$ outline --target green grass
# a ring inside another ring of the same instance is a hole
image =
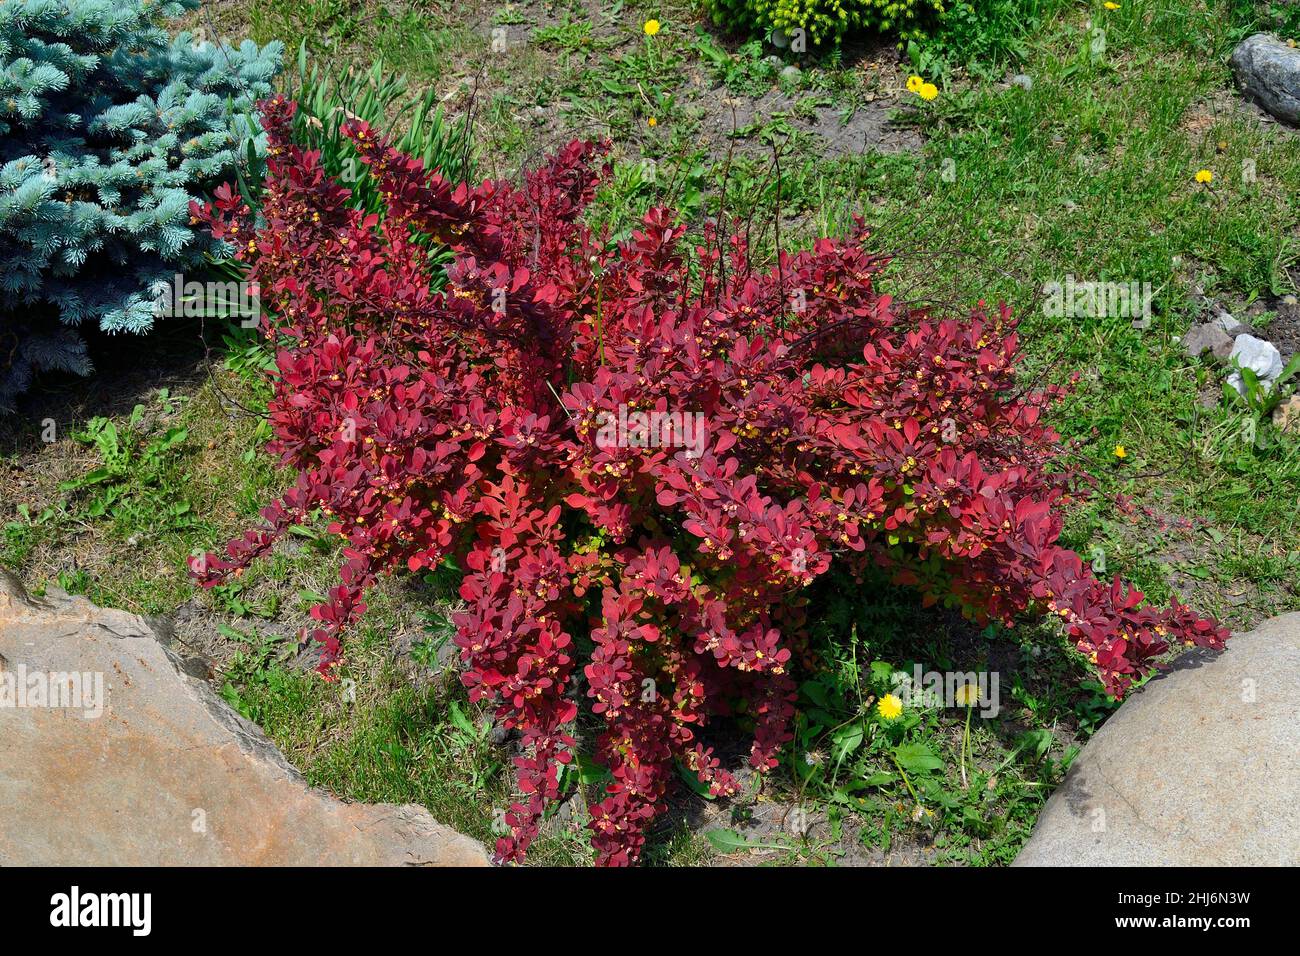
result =
[[[1127,0],[1114,12],[1097,4],[990,0],[971,5],[992,19],[955,18],[940,40],[915,47],[902,65],[828,54],[785,81],[763,48],[699,31],[686,3],[616,8],[589,19],[582,5],[418,4],[403,6],[274,0],[219,8],[218,33],[300,42],[330,68],[365,67],[380,56],[418,91],[436,89],[452,116],[474,103],[477,169],[507,175],[574,130],[612,136],[614,170],[589,218],[617,239],[652,205],[670,202],[692,220],[722,212],[752,220],[756,256],[771,261],[778,207],[784,248],[845,230],[856,213],[866,216],[879,249],[896,252],[889,291],[959,315],[977,300],[1013,302],[1021,318],[1028,376],[1074,387],[1047,415],[1096,486],[1070,510],[1066,539],[1100,568],[1131,578],[1155,601],[1177,593],[1239,628],[1299,605],[1300,444],[1257,419],[1258,442],[1243,441],[1252,412],[1222,399],[1217,368],[1185,357],[1175,339],[1196,319],[1194,286],[1232,308],[1295,289],[1300,137],[1259,123],[1233,94],[1225,55],[1268,12],[1245,3]],[[484,840],[510,796],[509,753],[449,676],[429,677],[429,649],[445,636],[446,592],[415,581],[381,585],[346,660],[355,700],[301,669],[293,638],[337,564],[337,544],[310,530],[234,585],[197,595],[185,575],[184,558],[240,532],[287,479],[259,449],[268,435],[253,411],[265,400],[262,350],[234,337],[212,375],[141,395],[142,415],[86,413],[47,446],[35,421],[19,425],[0,462],[32,476],[0,515],[0,560],[37,586],[53,584],[150,615],[196,605],[226,628],[207,648],[231,702],[259,722],[313,783],[354,799],[422,802],[440,819]],[[812,807],[825,822],[807,838],[769,832],[755,860],[812,864],[844,862],[843,844],[938,862],[997,866],[1011,861],[1077,748],[1113,711],[1079,659],[1043,626],[974,634],[886,589],[837,584],[817,600],[813,632],[825,668],[802,688],[807,719],[765,791],[708,811],[714,831],[748,834],[768,802]],[[1003,713],[971,722],[969,747],[962,709],[913,708],[899,726],[884,727],[871,709],[892,673],[912,667],[1000,670]],[[1149,281],[1157,296],[1149,328],[1119,318],[1051,319],[1039,306],[1044,283],[1076,280]],[[848,124],[886,103],[924,141],[919,151],[833,155],[800,125],[825,112]],[[656,865],[695,865],[732,851],[674,817],[652,840],[646,855]],[[579,863],[588,857],[578,826],[557,824],[532,855],[536,862]],[[777,90],[787,97],[777,115],[730,130],[728,96],[747,102]],[[900,89],[912,69],[941,85],[941,96],[928,105]],[[493,54],[491,29],[503,25],[520,41]],[[665,24],[652,45],[639,32],[651,13]],[[418,651],[394,654],[395,637],[415,634]],[[1033,77],[1029,91],[1001,81],[1010,70]],[[915,763],[905,782],[895,761],[900,746]],[[914,820],[913,789],[933,815]],[[781,150],[781,178],[771,172],[772,149]],[[1200,168],[1215,173],[1209,186],[1193,180]],[[1254,161],[1255,180],[1243,181],[1243,161]],[[1295,17],[1277,28],[1296,36]]]

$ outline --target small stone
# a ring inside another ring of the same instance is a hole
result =
[[[1225,310],[1218,309],[1214,319],[1215,323],[1229,335],[1234,337],[1240,334],[1247,333],[1252,331],[1250,327],[1236,319],[1233,315]]]
[[[1010,84],[1027,90],[1031,90],[1033,85],[1033,79],[1029,75],[1023,74],[1016,74],[1010,78]]]
[[[1215,322],[1207,322],[1192,327],[1183,338],[1181,343],[1186,353],[1193,358],[1197,357],[1208,350],[1217,352],[1221,347],[1231,351],[1233,339]],[[1228,354],[1225,350],[1224,355]]]
[[[781,71],[780,76],[782,80],[792,83],[797,83],[801,76],[801,70],[796,65],[787,65]]]
[[[1273,424],[1284,433],[1295,435],[1300,435],[1300,393],[1291,396],[1274,409],[1272,415]]]

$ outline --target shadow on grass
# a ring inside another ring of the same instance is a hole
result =
[[[52,420],[60,437],[95,416],[112,417],[126,416],[156,389],[190,390],[208,376],[204,338],[212,349],[221,345],[221,323],[208,322],[205,327],[199,320],[178,318],[161,321],[149,335],[108,335],[91,326],[80,329],[95,367],[91,375],[85,377],[52,371],[38,376],[31,389],[17,400],[16,414],[0,416],[0,454],[23,456],[37,451],[43,446],[46,424]]]

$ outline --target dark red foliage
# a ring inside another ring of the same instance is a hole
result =
[[[753,732],[751,764],[767,770],[790,739],[795,696],[791,655],[801,649],[807,586],[835,562],[881,564],[930,603],[944,602],[982,623],[1041,609],[1056,615],[1117,696],[1174,643],[1222,648],[1227,631],[1179,606],[1157,610],[1121,582],[1099,582],[1076,554],[1057,545],[1070,479],[1053,465],[1061,443],[1039,414],[1053,393],[1021,393],[1016,383],[1017,337],[1007,310],[942,321],[898,306],[873,283],[885,262],[863,250],[863,233],[784,256],[775,270],[753,274],[743,242],[707,228],[693,249],[670,211],[654,208],[629,240],[611,247],[579,221],[601,177],[602,146],[574,141],[521,183],[452,184],[386,145],[362,122],[345,127],[380,184],[389,209],[382,220],[350,209],[347,192],[286,138],[294,105],[280,98],[264,103],[271,157],[261,226],[229,191],[193,213],[235,244],[258,284],[279,343],[270,447],[297,473],[296,485],[262,512],[268,524],[201,562],[197,576],[210,586],[265,553],[288,528],[322,510],[347,542],[340,583],[314,611],[327,676],[339,661],[341,633],[364,612],[363,595],[381,573],[432,568],[451,555],[465,569],[456,636],[472,698],[495,702],[498,719],[521,732],[524,756],[516,760],[520,798],[506,815],[514,833],[497,844],[502,859],[522,858],[573,754],[578,684],[606,724],[595,755],[613,774],[590,824],[601,863],[632,863],[680,765],[718,796],[737,787],[701,735],[713,716],[737,714]],[[456,255],[440,292],[425,236],[447,245]],[[573,634],[590,635],[590,658],[579,661]]]

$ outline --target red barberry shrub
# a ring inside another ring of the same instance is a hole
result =
[[[707,225],[693,247],[669,210],[653,209],[628,241],[611,245],[580,220],[602,175],[603,146],[574,141],[516,184],[453,185],[390,147],[362,122],[345,127],[387,200],[383,218],[350,209],[349,194],[286,137],[294,106],[280,98],[262,104],[271,150],[261,221],[229,190],[193,213],[240,249],[272,320],[266,331],[278,343],[271,444],[298,481],[262,513],[268,524],[195,563],[200,581],[211,586],[265,553],[288,528],[323,512],[347,544],[339,584],[313,612],[327,676],[339,661],[341,633],[365,610],[364,594],[382,573],[433,568],[450,555],[464,571],[456,636],[472,698],[494,702],[499,720],[521,733],[518,790],[499,857],[521,859],[559,788],[559,767],[573,760],[573,724],[583,695],[605,723],[594,754],[612,775],[590,823],[600,863],[632,864],[679,766],[718,796],[737,788],[704,736],[711,719],[731,714],[752,731],[751,764],[768,770],[790,737],[808,585],[834,562],[878,564],[923,595],[985,623],[1040,610],[1058,615],[1113,694],[1120,694],[1175,642],[1221,648],[1228,632],[1178,605],[1157,610],[1124,583],[1098,581],[1077,555],[1057,544],[1073,480],[1039,411],[1057,393],[1018,388],[1016,325],[1006,309],[941,320],[897,304],[874,285],[886,260],[864,251],[865,232],[783,256],[771,271],[752,271],[744,241]],[[455,253],[440,292],[428,246],[432,237]]]

